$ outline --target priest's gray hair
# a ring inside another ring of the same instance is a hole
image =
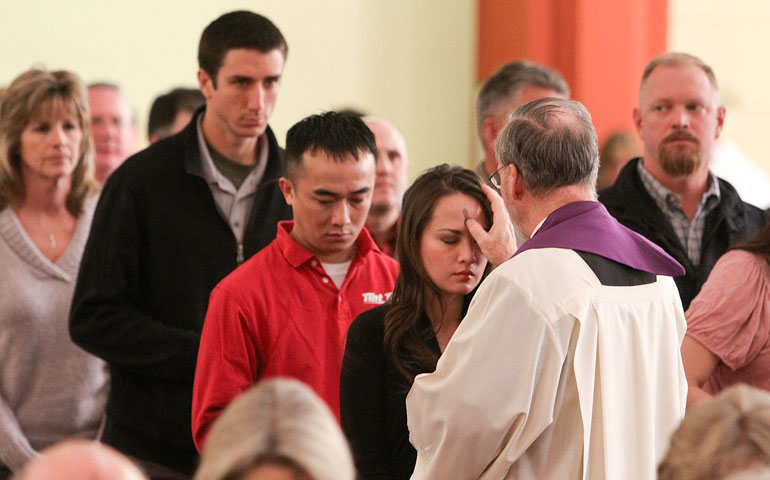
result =
[[[200,466],[195,475],[194,480],[213,480],[245,478],[249,471],[261,465],[273,465],[285,467],[294,473],[292,478],[306,480],[355,480],[355,471],[349,447],[332,412],[307,386],[297,380],[281,378],[262,381],[236,398],[224,411],[213,426],[202,453]]]
[[[533,196],[543,196],[560,187],[585,184],[595,189],[599,160],[597,136],[589,113],[581,103],[571,100],[556,98],[545,98],[522,105],[513,112],[509,121],[498,137],[495,147],[497,157],[501,165],[514,164],[525,186]]]

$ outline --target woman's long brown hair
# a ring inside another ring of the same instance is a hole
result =
[[[404,196],[401,221],[397,238],[396,249],[400,265],[400,271],[390,301],[391,306],[385,316],[384,325],[384,347],[386,356],[390,358],[397,371],[411,384],[417,374],[434,370],[439,356],[430,348],[429,343],[435,334],[429,322],[421,324],[420,319],[424,316],[428,295],[434,295],[440,299],[440,290],[429,278],[423,264],[420,245],[425,227],[431,219],[438,200],[445,196],[460,193],[475,199],[481,204],[487,224],[491,226],[492,216],[490,203],[481,188],[480,181],[473,171],[461,167],[444,164],[425,171],[408,189]]]

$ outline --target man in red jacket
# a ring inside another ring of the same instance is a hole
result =
[[[280,222],[276,239],[222,281],[212,293],[201,339],[194,385],[192,423],[194,440],[200,452],[211,424],[234,397],[260,379],[275,376],[293,377],[307,383],[339,417],[339,379],[345,336],[349,325],[358,314],[385,301],[391,294],[398,272],[398,264],[379,250],[363,226],[371,203],[376,169],[374,136],[360,119],[334,112],[307,117],[289,130],[286,143],[287,176],[279,181],[286,201],[293,209],[294,221]]]

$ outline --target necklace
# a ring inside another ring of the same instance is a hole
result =
[[[47,250],[55,254],[60,247],[60,239],[65,238],[70,234],[65,230],[70,227],[64,227],[60,225],[50,223],[46,224],[43,219],[33,215],[28,215],[22,214],[20,218],[27,231],[31,231],[30,226],[34,226],[34,230],[38,232],[38,238],[40,242],[39,248]]]
[[[41,232],[40,232],[44,238],[47,237],[48,241],[48,246],[50,250],[55,251],[58,245],[58,243],[54,232],[49,230],[51,230],[51,226],[47,228],[43,226],[43,222],[38,219],[34,219],[36,223]]]

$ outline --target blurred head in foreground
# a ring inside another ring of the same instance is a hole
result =
[[[712,398],[704,400],[689,409],[684,419],[672,436],[668,450],[658,469],[658,480],[689,480],[724,479],[738,473],[754,475],[767,470],[770,465],[770,393],[743,385],[738,385],[727,389]]]
[[[272,379],[261,382],[242,394],[228,406],[213,426],[202,453],[200,466],[194,478],[200,480],[240,479],[245,480],[353,480],[355,476],[352,458],[346,441],[331,411],[309,388],[299,381],[290,379]]]
[[[69,440],[53,446],[43,451],[41,455],[27,464],[18,474],[12,477],[16,480],[148,480],[138,467],[122,454],[110,447],[95,441],[83,440]]]

